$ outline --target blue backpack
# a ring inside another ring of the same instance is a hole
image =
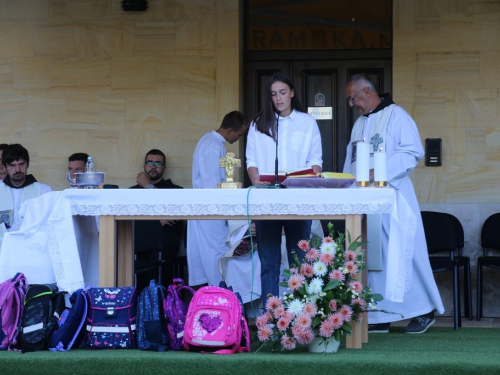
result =
[[[167,321],[165,317],[163,302],[166,294],[165,288],[161,285],[156,285],[155,280],[151,280],[149,287],[144,288],[139,297],[137,312],[137,340],[138,348],[142,350],[151,350],[161,352],[167,351],[170,339],[168,332]]]
[[[52,335],[49,346],[49,351],[66,351],[70,350],[76,340],[77,344],[81,342],[83,338],[83,332],[82,328],[86,318],[88,307],[86,293],[91,287],[90,285],[83,289],[79,289],[72,294],[69,299],[72,306],[71,308],[66,308],[61,315],[59,320],[58,325]]]

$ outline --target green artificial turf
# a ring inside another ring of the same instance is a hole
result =
[[[327,354],[316,354],[308,353],[306,348],[300,348],[293,351],[273,353],[266,346],[255,353],[259,343],[253,342],[252,352],[232,355],[220,355],[170,351],[164,353],[148,352],[136,350],[96,350],[77,349],[66,352],[51,352],[45,351],[22,354],[18,352],[0,352],[0,368],[1,374],[131,374],[235,374],[239,375],[272,374],[411,374],[500,374],[500,329],[462,328],[456,332],[450,328],[432,328],[424,334],[418,335],[403,334],[397,327],[391,329],[390,334],[372,334],[362,350],[347,350],[343,342],[337,353]]]

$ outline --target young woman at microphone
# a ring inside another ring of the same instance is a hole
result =
[[[321,135],[315,119],[305,112],[299,100],[295,94],[294,85],[290,77],[284,73],[278,72],[271,76],[266,86],[262,110],[253,117],[247,137],[246,161],[249,177],[253,185],[267,186],[276,185],[267,181],[261,181],[259,172],[266,172],[282,170],[287,171],[300,169],[311,168],[317,173],[321,173],[322,157]],[[296,251],[300,259],[304,252],[297,252],[297,244],[300,240],[309,238],[311,231],[311,220],[255,220],[256,228],[258,252],[261,263],[261,277],[262,291],[261,296],[264,309],[266,304],[268,294],[278,295],[278,286],[280,273],[281,255],[281,236],[284,229],[289,264],[295,263],[291,251]]]

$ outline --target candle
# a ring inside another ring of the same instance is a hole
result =
[[[367,142],[360,142],[360,141],[356,143],[356,181],[358,186],[364,186],[364,182],[365,183],[369,182],[369,164],[370,154],[369,149],[371,144]]]
[[[381,149],[376,152],[374,152],[374,181],[377,182],[383,182],[387,181],[387,157],[386,152]]]

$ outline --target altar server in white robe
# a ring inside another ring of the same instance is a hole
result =
[[[372,271],[368,273],[368,281],[373,291],[383,295],[384,299],[376,308],[399,314],[368,313],[369,333],[388,333],[390,322],[401,320],[401,313],[405,319],[413,318],[405,329],[405,333],[424,333],[434,322],[434,311],[444,314],[444,308],[429,262],[424,231],[419,206],[412,182],[408,176],[425,154],[415,122],[403,108],[394,104],[389,93],[379,97],[375,83],[366,74],[358,74],[349,79],[346,88],[346,96],[350,106],[355,108],[361,115],[355,123],[347,149],[344,172],[355,174],[356,144],[360,140],[370,141],[370,165],[373,165],[373,153],[382,149],[387,153],[387,176],[389,187],[395,189],[400,219],[404,219],[407,226],[403,229],[406,242],[400,244],[398,258],[407,260],[402,265],[388,253],[390,222],[390,214],[384,214],[382,220],[382,271]],[[400,278],[395,281],[404,287],[404,292],[400,295],[393,294],[388,281],[390,277],[393,281],[395,273]],[[373,181],[373,169],[370,169],[370,180]]]
[[[19,259],[17,262],[31,263],[32,268],[42,268],[43,264],[32,258],[30,259],[22,256],[21,249],[8,249],[2,248],[2,241],[5,233],[16,231],[20,228],[23,219],[19,212],[22,203],[29,199],[35,198],[41,195],[51,191],[50,186],[38,182],[33,175],[27,173],[30,158],[27,150],[21,144],[12,144],[2,152],[2,163],[7,172],[7,175],[0,184],[0,264],[4,265],[7,271],[8,277],[13,276],[18,270],[14,269],[10,270],[7,264],[12,264],[6,260],[10,257]],[[47,253],[42,262],[50,267],[50,259]]]
[[[189,285],[199,285],[207,283],[211,285],[218,285],[222,278],[218,268],[219,259],[227,252],[226,240],[228,235],[228,228],[226,220],[188,220],[187,256],[189,273]],[[217,184],[226,181],[226,170],[220,166],[220,158],[226,156],[225,142],[232,144],[241,138],[247,131],[246,121],[243,114],[237,111],[232,111],[225,116],[219,129],[205,134],[198,143],[193,156],[192,175],[193,189],[217,189]]]

